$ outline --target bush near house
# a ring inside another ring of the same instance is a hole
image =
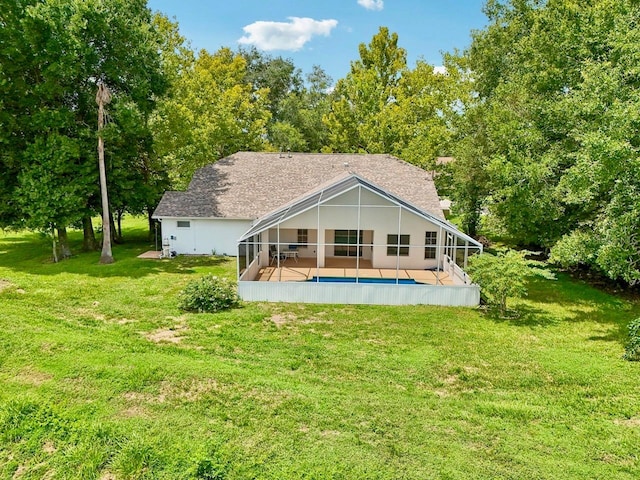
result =
[[[237,294],[236,285],[228,279],[208,274],[198,279],[190,281],[184,289],[179,293],[179,308],[186,311],[212,313],[235,307],[239,304],[239,299]]]
[[[474,256],[470,258],[467,270],[473,281],[481,287],[481,294],[488,304],[497,306],[502,314],[506,313],[508,297],[519,298],[527,295],[526,279],[543,271],[531,268],[540,263],[525,259],[528,251],[517,251],[508,249],[498,250],[496,255],[487,254]]]

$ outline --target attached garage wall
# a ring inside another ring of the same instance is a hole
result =
[[[252,220],[207,219],[165,218],[161,220],[162,234],[162,239],[168,239],[172,250],[179,254],[210,255],[214,252],[219,255],[223,254],[233,256],[237,255],[237,240],[251,226]],[[178,222],[189,222],[189,227],[178,227]]]

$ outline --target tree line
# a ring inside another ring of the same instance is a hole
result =
[[[639,5],[631,0],[488,0],[485,6],[488,26],[473,33],[470,48],[443,55],[444,73],[421,59],[410,67],[397,35],[383,26],[368,44],[361,44],[348,74],[335,82],[318,65],[305,75],[289,59],[246,48],[195,52],[180,34],[177,23],[148,9],[145,0],[6,0],[0,18],[0,226],[56,232],[64,255],[69,255],[66,228],[83,228],[86,249],[97,246],[91,219],[101,209],[96,158],[95,91],[101,81],[114,93],[104,132],[110,202],[118,239],[118,221],[125,213],[150,215],[165,189],[185,189],[195,169],[240,150],[369,153],[389,153],[429,170],[438,170],[439,190],[452,198],[464,230],[475,236],[482,227],[501,232],[517,244],[547,249],[553,260],[566,266],[585,265],[632,284],[640,282],[640,242],[639,79]],[[455,162],[436,166],[437,156],[454,156]]]

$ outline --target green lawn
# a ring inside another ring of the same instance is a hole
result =
[[[49,242],[35,234],[0,234],[0,436],[0,477],[27,479],[87,478],[320,479],[637,479],[640,475],[640,365],[621,360],[627,321],[640,316],[640,304],[605,294],[560,274],[556,281],[535,280],[525,301],[513,302],[521,316],[506,321],[473,309],[460,308],[244,304],[241,308],[221,314],[184,314],[177,309],[177,294],[190,278],[208,272],[235,277],[235,260],[215,258],[183,258],[161,261],[136,259],[137,254],[148,249],[142,222],[127,223],[127,244],[114,247],[115,265],[98,266],[99,253],[82,254],[59,264],[50,263]]]

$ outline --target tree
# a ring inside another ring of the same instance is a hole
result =
[[[292,60],[279,57],[273,57],[259,51],[253,46],[247,49],[241,48],[237,52],[244,58],[246,67],[244,79],[245,83],[251,86],[254,91],[268,91],[266,104],[271,114],[272,121],[276,122],[280,120],[281,103],[291,94],[300,91],[303,86],[302,76],[300,70],[296,68]]]
[[[389,32],[386,27],[381,27],[379,31],[368,45],[359,44],[360,59],[351,63],[351,69],[345,78],[338,81],[334,90],[331,110],[325,119],[329,132],[329,147],[334,151],[349,152],[392,153],[395,149],[397,133],[391,120],[392,116],[391,111],[396,108],[396,90],[401,76],[406,69],[406,51],[398,46],[398,34]]]
[[[203,49],[192,63],[186,63],[175,79],[168,96],[159,103],[159,107],[151,122],[157,153],[169,170],[170,179],[175,188],[185,188],[196,169],[201,167],[239,150],[261,150],[265,145],[266,125],[270,114],[266,107],[267,90],[252,91],[251,87],[245,83],[246,65],[244,58],[225,47],[212,55]]]
[[[324,118],[328,131],[329,148],[334,151],[380,153],[397,155],[414,164],[434,171],[437,156],[441,155],[449,149],[451,134],[451,122],[456,115],[460,92],[457,86],[459,82],[458,71],[443,74],[435,71],[434,67],[419,59],[413,70],[406,65],[406,51],[398,46],[398,35],[383,27],[373,38],[369,45],[360,45],[360,60],[352,62],[350,73],[343,79],[339,80],[333,93],[333,100],[330,111]]]
[[[24,216],[22,226],[44,232],[51,232],[55,240],[55,229],[57,229],[62,258],[70,257],[71,253],[66,237],[66,227],[82,216],[84,209],[84,202],[91,186],[84,183],[75,181],[78,169],[82,169],[81,141],[53,132],[34,139],[26,149],[22,156],[24,162],[18,176],[18,185],[14,193],[17,207],[28,214]]]
[[[330,107],[330,96],[329,92],[332,82],[331,78],[318,66],[314,66],[312,72],[306,76],[306,84],[300,88],[291,92],[280,102],[276,120],[269,128],[269,141],[276,149],[309,152],[320,152],[327,143],[327,129],[322,120],[323,116],[329,113]]]
[[[111,227],[109,207],[107,183],[104,156],[104,142],[102,134],[102,130],[104,126],[105,110],[105,105],[109,104],[111,100],[111,95],[108,88],[103,84],[99,84],[96,96],[96,102],[98,105],[98,153],[99,173],[101,197],[102,211],[103,237],[102,251],[100,259],[100,263],[109,264],[114,262],[111,246]]]
[[[4,23],[0,50],[3,80],[14,86],[0,89],[3,115],[13,120],[2,124],[0,138],[8,139],[13,146],[2,160],[14,170],[16,181],[7,189],[13,189],[15,201],[8,223],[21,224],[48,231],[51,225],[56,225],[64,252],[69,246],[64,244],[66,227],[80,222],[96,211],[99,197],[98,166],[95,153],[97,106],[94,101],[97,83],[109,84],[114,96],[114,106],[124,102],[133,105],[143,115],[147,115],[154,109],[154,99],[164,91],[165,81],[159,69],[158,42],[145,1],[103,0],[53,0],[26,2],[12,0]],[[48,183],[55,192],[34,186],[32,180],[39,169],[47,172]],[[65,145],[59,155],[51,152],[53,145]],[[58,199],[58,204],[52,205],[53,199]]]
[[[464,132],[473,140],[463,140],[461,156],[481,155],[473,169],[478,175],[465,177],[464,168],[454,183],[459,189],[458,198],[462,198],[476,177],[482,179],[481,201],[468,206],[468,213],[482,205],[505,231],[518,243],[537,245],[552,250],[553,258],[565,265],[585,264],[602,271],[611,278],[624,280],[632,284],[640,282],[640,242],[637,237],[639,210],[636,194],[640,190],[638,161],[640,108],[637,92],[638,32],[636,23],[640,12],[640,5],[632,1],[597,0],[592,2],[515,0],[508,2],[487,2],[488,27],[475,33],[471,47],[465,54],[465,61],[472,73],[476,98],[465,114]],[[570,252],[579,247],[580,256]]]
[[[524,251],[502,250],[495,255],[487,254],[476,255],[470,258],[467,270],[473,281],[481,287],[481,293],[490,305],[494,305],[498,307],[502,315],[506,314],[508,297],[519,298],[527,295],[526,280],[536,273],[531,267],[532,262],[526,260],[525,256],[528,252]]]

